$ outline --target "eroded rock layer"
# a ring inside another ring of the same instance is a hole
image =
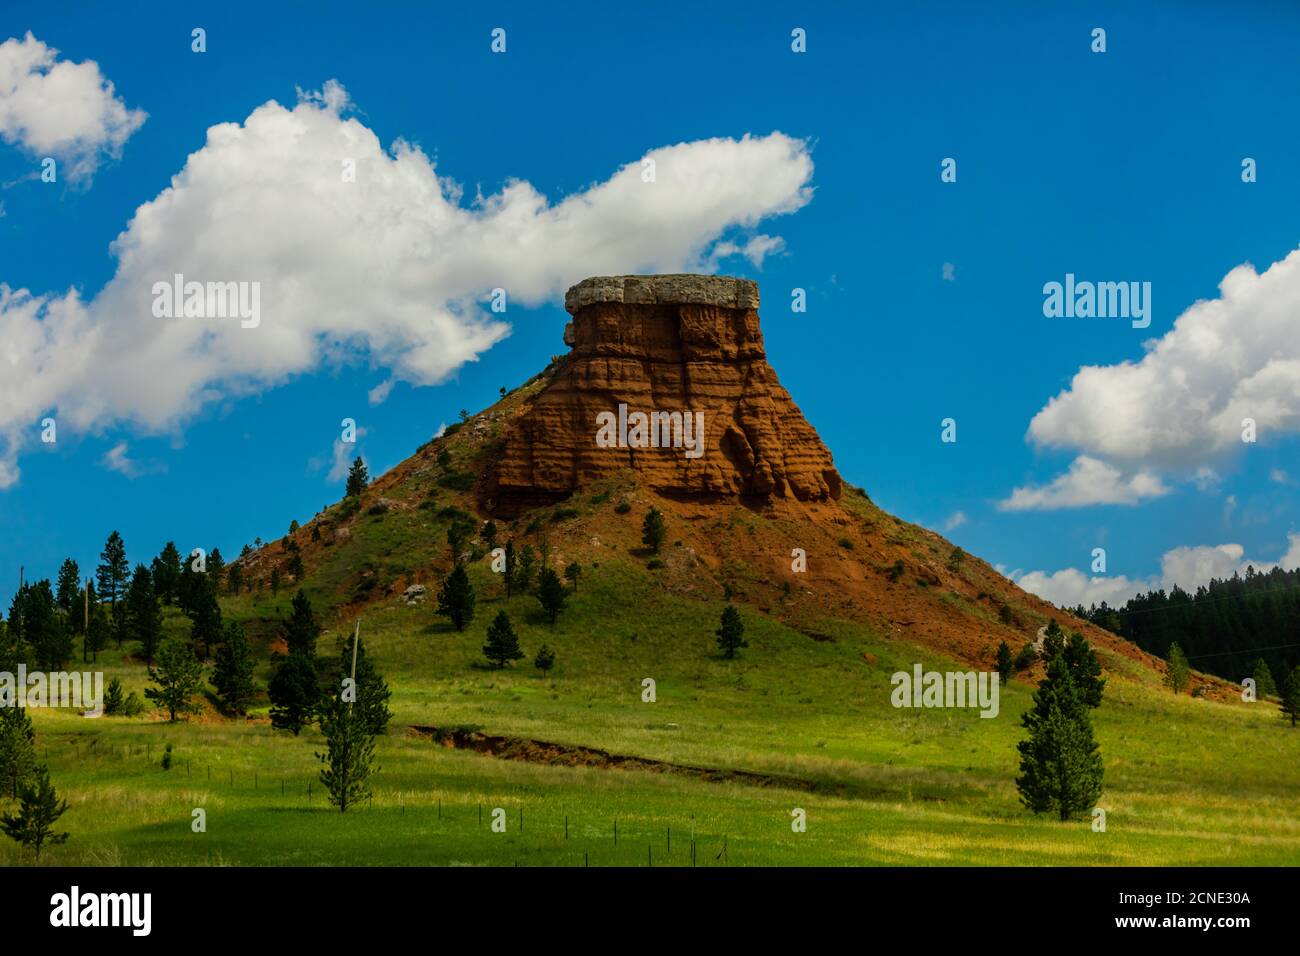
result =
[[[572,351],[544,390],[506,429],[503,449],[486,490],[488,508],[503,514],[564,499],[586,484],[626,468],[638,470],[647,484],[661,494],[677,496],[726,496],[806,501],[840,497],[841,480],[829,452],[780,383],[766,359],[759,323],[757,285],[749,280],[718,276],[669,275],[589,278],[568,290],[565,306],[574,318],[564,336]],[[662,416],[639,430],[637,414]],[[688,427],[703,415],[703,441]],[[680,428],[674,413],[689,417]]]

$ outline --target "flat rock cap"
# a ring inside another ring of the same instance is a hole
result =
[[[693,274],[592,277],[583,280],[566,291],[565,308],[571,315],[587,305],[599,303],[647,304],[702,304],[744,309],[757,309],[759,304],[758,286],[754,281],[735,277]]]

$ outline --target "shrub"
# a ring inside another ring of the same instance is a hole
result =
[[[886,572],[887,576],[891,582],[895,582],[899,580],[905,571],[905,567],[903,561],[899,558]]]
[[[551,517],[551,522],[556,523],[571,519],[578,516],[580,512],[575,508],[557,508],[553,513]]]
[[[360,507],[360,499],[356,495],[345,497],[339,506],[338,511],[338,520],[346,520],[356,514]]]
[[[1036,662],[1038,655],[1032,644],[1026,644],[1020,651],[1015,658],[1014,665],[1017,670],[1026,670]]]
[[[838,541],[839,546],[847,550],[854,550],[854,544],[848,537],[840,537]]]
[[[450,472],[437,478],[437,485],[451,490],[462,491],[467,491],[471,490],[476,479],[473,474],[466,472]]]
[[[442,437],[446,438],[451,436],[461,429],[462,424],[458,422],[447,426],[444,430]]]
[[[388,505],[381,502],[373,505],[367,510],[367,514],[371,516],[380,516],[386,513],[389,509]]]
[[[652,558],[647,564],[647,568],[651,570],[658,570],[664,568],[665,564],[663,560],[659,558]]]
[[[104,693],[103,710],[106,715],[116,715],[121,713],[124,700],[123,687],[119,678],[113,677],[109,682]]]
[[[631,504],[626,501],[621,501],[615,508],[616,513],[621,515],[629,513],[631,510]]]
[[[611,496],[609,490],[592,496],[589,500],[592,505],[599,505],[608,501]]]
[[[642,543],[653,551],[656,555],[660,553],[664,541],[666,537],[667,528],[661,512],[656,508],[652,507],[644,518],[642,533]]]

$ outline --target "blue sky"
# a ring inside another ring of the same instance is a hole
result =
[[[658,246],[682,241],[706,260],[719,243],[779,236],[782,247],[759,262],[737,254],[716,260],[716,270],[758,280],[769,356],[784,384],[831,449],[843,475],[888,510],[936,529],[1053,599],[1117,595],[1176,576],[1185,585],[1243,564],[1300,560],[1295,365],[1300,362],[1300,265],[1243,281],[1240,297],[1215,305],[1223,277],[1246,262],[1262,273],[1299,245],[1295,45],[1300,13],[1285,4],[1013,4],[994,12],[938,3],[868,11],[772,4],[667,4],[615,13],[600,4],[547,14],[523,3],[470,14],[412,4],[319,4],[309,18],[277,5],[229,3],[186,11],[145,3],[124,17],[101,5],[0,12],[0,41],[30,34],[68,63],[92,62],[127,115],[100,148],[58,147],[90,161],[93,173],[40,182],[44,142],[0,109],[0,283],[59,303],[72,288],[91,315],[58,347],[72,352],[98,335],[111,342],[63,375],[35,370],[18,335],[0,343],[0,442],[15,476],[0,494],[0,600],[6,608],[19,572],[50,577],[68,554],[89,571],[109,530],[121,530],[132,561],[150,559],[166,540],[233,553],[256,536],[271,539],[342,495],[342,480],[328,474],[341,418],[352,416],[365,431],[359,447],[376,472],[400,462],[463,407],[475,412],[563,351],[559,278],[609,271],[609,261],[548,263],[505,315],[464,320],[493,343],[462,364],[435,355],[399,374],[383,402],[370,400],[406,349],[361,347],[344,335],[325,353],[285,344],[286,365],[247,375],[259,358],[180,386],[183,363],[140,359],[111,283],[133,248],[162,267],[191,245],[222,261],[247,242],[273,273],[280,261],[309,276],[292,222],[239,221],[260,202],[228,191],[259,178],[260,169],[196,170],[171,207],[131,220],[170,186],[218,123],[242,124],[272,99],[293,112],[302,92],[340,83],[348,102],[319,94],[305,106],[325,135],[347,120],[371,131],[385,151],[403,139],[463,190],[461,210],[521,179],[553,204],[589,190],[662,147],[784,134],[811,163],[811,178],[780,193],[789,158],[766,156],[724,178],[734,195],[716,222],[646,233],[621,272],[678,260]],[[1069,273],[1086,280],[1151,282],[1152,323],[1044,317],[1042,286]],[[377,280],[363,242],[327,272],[380,310],[418,311],[420,294],[453,280],[398,272]],[[375,229],[425,187],[388,153],[393,174]],[[1029,436],[1030,423],[1085,365],[1107,370]],[[1173,322],[1199,300],[1212,300],[1198,320],[1230,341],[1200,349],[1197,322],[1175,341]],[[1232,441],[1229,425],[1247,406],[1262,423],[1257,444]],[[1124,370],[1162,339],[1170,357],[1138,375]],[[1092,548],[1107,548],[1107,575],[1089,582]],[[127,380],[89,400],[86,384],[116,374]],[[55,445],[38,442],[46,414],[60,422]],[[148,407],[121,397],[131,382],[151,391]],[[620,199],[597,221],[617,238]],[[940,421],[957,419],[957,443],[940,442]],[[793,288],[808,290],[807,313],[790,312]],[[940,182],[943,158],[957,159],[957,182]],[[1257,160],[1258,182],[1242,183],[1242,158]],[[192,28],[206,29],[207,52],[191,52]],[[791,52],[794,27],[807,30],[807,53]],[[494,27],[506,29],[506,53],[489,50]],[[1091,52],[1093,28],[1106,29],[1106,52]],[[1037,507],[1007,507],[1018,487]],[[52,324],[61,305],[45,305],[36,320]],[[509,335],[484,330],[500,317]],[[1076,482],[1051,486],[1075,466]]]

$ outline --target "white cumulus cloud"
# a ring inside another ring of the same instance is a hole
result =
[[[1214,546],[1179,547],[1165,552],[1161,559],[1161,573],[1147,578],[1130,578],[1126,576],[1089,576],[1076,569],[1068,568],[1054,572],[1032,571],[1010,576],[1020,587],[1061,607],[1090,606],[1104,601],[1112,606],[1120,605],[1137,594],[1159,589],[1170,590],[1176,585],[1189,592],[1214,579],[1228,579],[1234,574],[1244,575],[1249,566],[1262,573],[1279,567],[1285,570],[1300,568],[1300,532],[1288,535],[1288,547],[1277,562],[1246,559],[1243,545],[1231,543]]]
[[[10,144],[16,144],[37,156],[59,159],[65,178],[74,181],[90,178],[104,159],[118,157],[126,140],[143,124],[148,115],[140,109],[130,109],[116,96],[113,83],[103,76],[97,63],[91,59],[78,63],[58,58],[58,51],[39,41],[29,30],[23,39],[11,38],[0,44],[0,138]]]
[[[813,165],[807,143],[780,133],[674,144],[652,150],[658,181],[643,183],[639,155],[605,180],[554,202],[519,178],[469,203],[420,149],[400,140],[386,150],[369,128],[344,112],[350,100],[341,85],[331,83],[289,107],[270,100],[240,122],[210,127],[206,141],[158,196],[141,206],[110,248],[118,262],[114,278],[88,303],[76,293],[37,295],[0,284],[0,488],[17,479],[16,457],[39,415],[57,409],[60,428],[95,432],[124,422],[146,433],[175,431],[207,404],[277,386],[326,364],[362,359],[387,370],[391,381],[435,385],[508,334],[508,325],[483,307],[490,289],[504,288],[509,308],[556,300],[568,286],[589,275],[706,269],[724,235],[799,209],[810,200]],[[255,328],[242,328],[239,319],[154,317],[152,288],[180,273],[187,282],[260,283],[260,320]]]
[[[1114,462],[1168,469],[1192,469],[1242,446],[1242,419],[1251,418],[1257,423],[1260,442],[1300,432],[1300,249],[1259,274],[1249,263],[1236,267],[1220,282],[1220,297],[1196,302],[1177,319],[1171,331],[1148,345],[1141,360],[1081,368],[1068,386],[1033,417],[1028,430],[1029,439],[1042,447],[1069,448]]]
[[[1166,495],[1169,490],[1157,475],[1145,469],[1126,476],[1119,469],[1093,457],[1082,455],[1075,459],[1066,472],[1045,485],[1017,487],[1009,497],[998,504],[999,509],[1006,511],[1051,510],[1099,504],[1134,504],[1143,499]]]
[[[761,234],[752,237],[743,245],[730,241],[717,243],[714,247],[710,263],[711,268],[716,268],[719,261],[729,256],[740,255],[748,259],[755,268],[761,268],[766,257],[784,250],[784,239]]]
[[[140,474],[140,469],[137,463],[129,457],[127,442],[121,441],[108,450],[101,458],[101,464],[107,469],[121,474],[129,478],[134,478]]]

